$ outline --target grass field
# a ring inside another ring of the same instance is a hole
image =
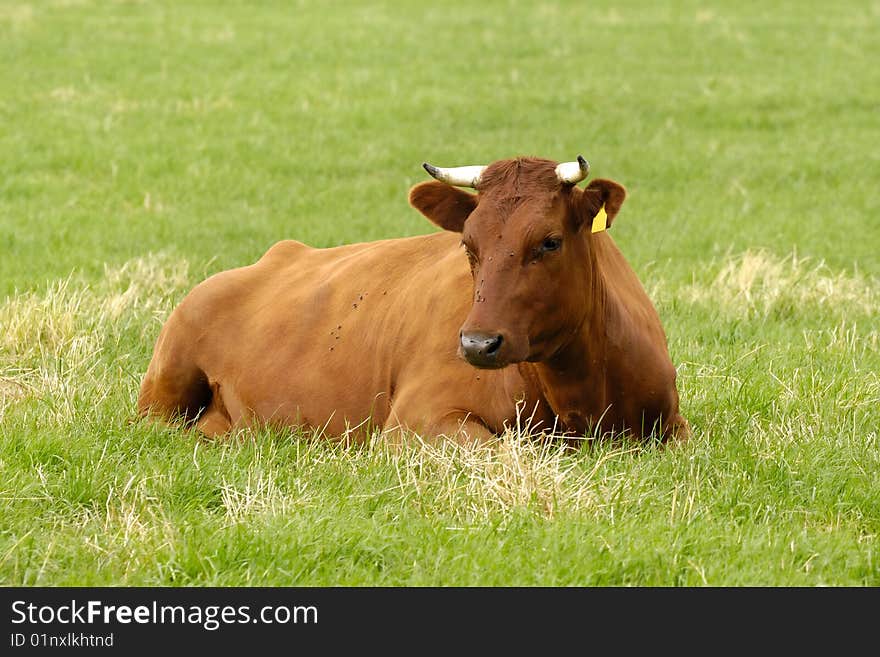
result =
[[[0,333],[0,585],[880,585],[880,149],[880,2],[615,2],[273,3],[40,1],[0,0]],[[210,273],[253,262],[279,238],[297,238],[317,247],[435,231],[406,201],[409,186],[426,178],[419,164],[470,165],[521,154],[571,161],[580,152],[590,160],[593,174],[623,182],[630,194],[612,232],[658,306],[678,371],[683,411],[695,429],[693,441],[679,449],[598,444],[572,453],[512,431],[490,449],[414,445],[398,452],[377,444],[348,448],[293,433],[244,433],[227,442],[207,443],[188,433],[132,420],[138,386],[163,319],[190,288]]]

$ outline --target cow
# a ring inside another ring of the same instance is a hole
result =
[[[445,168],[422,165],[435,180],[417,184],[409,192],[409,204],[443,230],[419,236],[315,249],[292,239],[275,243],[255,264],[215,274],[195,287],[170,314],[158,337],[138,397],[139,414],[198,428],[206,437],[220,436],[240,427],[285,426],[312,428],[322,435],[359,441],[376,434],[483,443],[512,426],[525,414],[532,430],[583,439],[608,434],[681,443],[689,437],[689,425],[680,413],[676,376],[659,316],[635,274],[608,233],[626,196],[624,187],[609,179],[595,179],[580,188],[590,166],[580,155],[571,163],[524,156],[487,165]]]

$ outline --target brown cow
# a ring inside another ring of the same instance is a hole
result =
[[[503,160],[486,167],[426,168],[437,180],[414,186],[409,203],[445,231],[428,235],[318,249],[293,241],[278,242],[255,264],[214,275],[194,288],[170,315],[159,336],[139,394],[138,411],[170,420],[181,419],[210,436],[257,424],[292,425],[323,429],[328,435],[362,439],[378,428],[398,437],[406,429],[428,437],[446,435],[465,440],[484,440],[516,422],[518,411],[532,418],[532,426],[575,435],[615,432],[684,440],[690,430],[680,414],[675,372],[658,315],[634,273],[607,232],[591,232],[592,221],[603,208],[610,226],[624,201],[625,189],[614,181],[598,179],[581,189],[574,184],[587,177],[588,164],[582,159],[561,164],[535,157]],[[451,186],[475,186],[476,195]]]

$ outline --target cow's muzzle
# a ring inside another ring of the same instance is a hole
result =
[[[480,332],[461,332],[460,337],[460,353],[471,365],[481,368],[497,368],[504,367],[507,363],[502,357],[502,347],[504,343],[504,337],[500,334],[495,334]]]

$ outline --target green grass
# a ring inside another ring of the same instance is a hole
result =
[[[880,10],[876,3],[515,3],[261,3],[48,1],[25,3],[1,0],[0,10],[0,285],[0,585],[880,585],[880,257],[880,119]],[[593,444],[574,454],[509,432],[490,450],[414,444],[397,453],[378,443],[349,449],[295,433],[243,433],[221,444],[133,419],[136,394],[161,322],[189,289],[208,274],[255,261],[275,240],[291,237],[319,246],[430,232],[435,229],[405,203],[409,186],[426,178],[419,164],[468,165],[524,153],[570,161],[582,152],[596,175],[618,179],[631,193],[612,232],[659,307],[678,372],[683,411],[694,426],[694,439],[681,449]]]

